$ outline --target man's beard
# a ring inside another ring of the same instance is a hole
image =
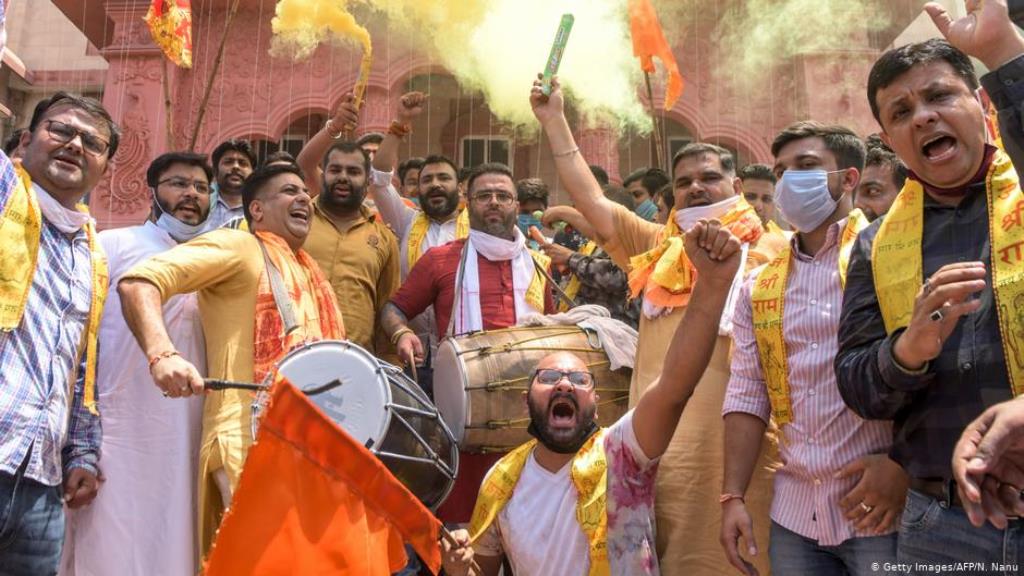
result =
[[[443,219],[448,217],[457,209],[459,201],[458,193],[457,189],[450,192],[444,189],[445,198],[446,202],[439,207],[435,207],[431,201],[431,197],[437,190],[433,189],[424,194],[419,194],[420,203],[420,207],[427,216],[434,219]]]
[[[362,204],[366,195],[366,187],[357,187],[349,182],[349,195],[345,198],[339,199],[334,196],[333,185],[329,187],[326,182],[322,182],[322,189],[321,198],[327,208],[338,209],[344,211],[350,211],[358,209]]]
[[[596,405],[590,405],[585,412],[581,412],[574,395],[562,393],[554,393],[550,398],[546,407],[542,410],[536,406],[532,400],[528,400],[528,406],[531,420],[528,429],[528,433],[535,437],[540,443],[553,452],[561,454],[574,454],[582,447],[598,427],[595,421]],[[574,404],[577,420],[576,425],[570,430],[562,430],[554,431],[547,424],[553,401],[566,398]]]
[[[471,228],[502,239],[511,240],[515,240],[515,230],[517,226],[518,215],[514,213],[507,214],[502,221],[493,223],[488,222],[485,215],[475,213],[471,210],[469,219]]]

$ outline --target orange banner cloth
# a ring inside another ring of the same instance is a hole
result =
[[[154,42],[175,65],[186,68],[192,68],[192,23],[191,0],[153,0],[144,19],[149,28]]]
[[[668,74],[668,78],[664,106],[664,110],[670,110],[682,94],[684,87],[684,82],[670,45],[666,40],[656,12],[650,0],[630,0],[628,8],[629,12],[631,35],[633,43],[634,55],[640,59],[642,70],[647,73],[654,73],[656,69],[653,60],[654,56],[660,59]]]
[[[402,542],[408,541],[435,575],[440,570],[439,521],[395,478],[379,459],[327,418],[305,395],[285,380],[274,388],[271,401],[260,426],[258,441],[251,448],[231,506],[222,523],[206,567],[206,576],[336,575],[385,576],[401,569],[408,562]]]

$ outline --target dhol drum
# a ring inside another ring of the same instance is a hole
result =
[[[581,357],[595,376],[599,399],[597,412],[598,422],[608,425],[614,422],[628,410],[628,397],[631,372],[628,368],[612,371],[607,357],[595,333],[573,326],[544,326],[540,327],[521,327],[479,332],[459,337],[450,337],[441,342],[434,363],[434,399],[441,416],[448,425],[462,450],[469,452],[503,452],[518,446],[530,439],[527,429],[530,419],[523,392],[527,390],[538,362],[547,355],[559,351],[569,351]]]
[[[423,391],[398,368],[378,359],[359,346],[346,341],[320,341],[295,349],[278,362],[277,371],[298,388],[333,421],[377,456],[400,481],[428,507],[434,510],[443,502],[453,487],[458,468],[458,450],[452,434]],[[259,417],[266,405],[268,394],[261,391],[253,405],[253,436],[257,435]]]

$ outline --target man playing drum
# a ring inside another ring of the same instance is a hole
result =
[[[161,305],[175,295],[196,292],[205,335],[208,372],[211,378],[248,382],[262,381],[278,360],[290,350],[308,341],[344,339],[345,332],[332,288],[313,259],[301,249],[309,230],[312,204],[300,170],[287,164],[263,167],[248,179],[243,188],[243,207],[251,233],[227,228],[215,230],[145,261],[125,274],[118,286],[127,322],[148,359],[153,380],[170,398],[202,393],[204,381],[194,366],[179,355],[167,333]],[[210,394],[205,401],[199,467],[199,541],[205,555],[237,483],[251,439],[251,391],[229,390]]]
[[[479,494],[469,532],[457,531],[454,536],[463,546],[453,549],[445,543],[444,566],[448,575],[468,574],[468,558],[474,557],[485,575],[497,575],[503,556],[509,560],[515,573],[535,575],[594,574],[659,574],[653,539],[654,482],[660,456],[665,452],[685,408],[713,355],[719,320],[733,280],[741,264],[741,242],[717,221],[700,221],[685,235],[685,249],[699,274],[689,305],[668,350],[669,358],[685,358],[689,361],[665,364],[660,377],[641,398],[636,407],[608,428],[597,427],[595,380],[584,362],[570,351],[548,355],[539,364],[526,396],[531,418],[530,431],[536,438],[505,455],[488,473]]]
[[[509,167],[499,164],[485,164],[475,169],[468,182],[470,232],[468,237],[430,250],[419,259],[404,283],[381,312],[381,325],[396,346],[400,357],[420,361],[424,356],[424,346],[409,325],[409,320],[433,305],[437,321],[438,339],[446,334],[458,334],[511,327],[528,314],[554,313],[554,305],[546,277],[547,258],[528,249],[523,235],[517,227],[518,208],[514,181]],[[438,512],[443,521],[464,522],[469,520],[473,497],[487,468],[498,459],[494,456],[461,454],[460,471],[453,493]]]

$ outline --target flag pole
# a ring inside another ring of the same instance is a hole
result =
[[[195,147],[211,93],[212,86],[222,61],[225,50],[227,37],[231,23],[239,7],[240,0],[234,0],[226,17],[224,30],[220,40],[220,45],[206,84],[204,94],[200,104],[195,125],[194,124],[189,146],[189,150],[194,151]]]
[[[170,84],[167,58],[162,58],[163,65],[162,69],[163,75],[163,88],[165,103],[166,147],[167,152],[174,150],[173,124],[173,108],[170,96]]]
[[[646,87],[649,111],[653,122],[653,140],[656,152],[654,162],[654,167],[660,169],[663,162],[667,162],[660,123],[655,111],[652,86],[650,77],[650,73],[644,70],[644,75]]]

